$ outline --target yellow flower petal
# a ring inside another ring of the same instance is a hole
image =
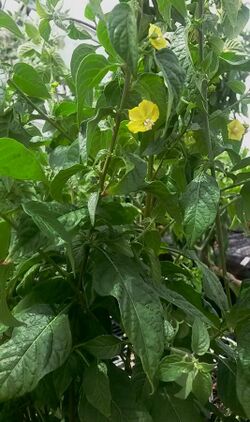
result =
[[[241,140],[242,138],[245,133],[245,128],[244,126],[239,120],[235,119],[234,120],[230,122],[227,126],[228,132],[228,138],[232,140],[242,141]]]
[[[131,132],[136,133],[141,132],[145,132],[151,130],[154,124],[159,118],[159,111],[158,106],[154,103],[148,100],[143,100],[138,106],[133,108],[134,109],[129,110],[129,117],[130,121],[127,126]]]
[[[130,121],[127,125],[128,128],[132,133],[145,132],[149,129],[145,126],[143,121]]]
[[[161,30],[157,25],[151,24],[150,25],[148,35],[148,37],[152,46],[158,50],[163,49],[161,48],[166,48],[168,44],[166,39],[164,37]]]

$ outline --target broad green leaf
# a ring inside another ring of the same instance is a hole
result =
[[[80,422],[94,422],[92,421],[99,422],[108,422],[111,420],[107,418],[102,414],[93,406],[89,403],[84,394],[81,394],[80,397],[78,408],[78,413]]]
[[[20,90],[29,96],[44,99],[48,99],[50,96],[46,86],[40,76],[37,72],[31,65],[24,63],[17,63],[14,67],[14,71],[13,80]]]
[[[0,138],[0,176],[4,176],[11,177],[15,179],[23,180],[46,181],[45,176],[41,167],[34,153],[25,147],[20,143],[13,139],[7,138]]]
[[[236,386],[238,399],[242,406],[247,417],[250,418],[250,399],[249,401],[250,393],[250,316],[249,319],[244,321],[236,331],[238,356],[237,365],[237,371]]]
[[[220,358],[218,363],[217,380],[217,388],[219,397],[222,401],[225,407],[229,409],[238,415],[242,416],[243,418],[246,416],[241,405],[238,396],[237,398],[236,385],[236,375],[237,373],[236,360],[228,358]]]
[[[0,262],[4,260],[7,257],[10,243],[11,237],[11,227],[9,223],[5,221],[1,221],[0,219]]]
[[[232,81],[228,81],[227,84],[232,91],[238,94],[244,95],[243,94],[245,93],[246,87],[244,83],[244,82],[237,80],[230,80]]]
[[[208,331],[203,321],[202,321],[198,318],[197,317],[194,321],[192,328],[192,349],[195,354],[201,355],[205,354],[208,350],[210,345],[210,339]]]
[[[108,28],[107,30],[107,25],[104,20],[100,20],[98,23],[96,33],[99,41],[109,55],[116,57],[116,53],[113,47],[109,37]]]
[[[74,81],[75,81],[77,73],[77,71],[83,58],[89,54],[94,52],[96,48],[95,46],[87,44],[80,44],[79,46],[75,48],[72,55],[70,64],[71,74]]]
[[[186,4],[185,0],[170,0],[170,2],[175,9],[185,18],[187,14]]]
[[[92,365],[87,368],[84,373],[82,387],[87,399],[91,405],[97,409],[100,413],[107,417],[111,416],[111,395],[108,375],[107,374],[107,369],[106,365],[102,361],[102,363]]]
[[[90,219],[92,226],[96,225],[95,224],[96,211],[99,199],[100,193],[101,192],[97,191],[90,194],[88,201],[88,208]]]
[[[171,13],[172,5],[170,0],[157,0],[158,7],[161,14],[165,21],[167,22],[168,26],[171,26]]]
[[[199,371],[193,381],[192,387],[192,391],[202,405],[204,405],[207,403],[212,392],[212,384],[213,384],[211,375],[210,373],[206,373]]]
[[[238,14],[242,3],[241,0],[222,0],[222,6],[225,14],[228,18],[232,27],[235,27],[237,23]]]
[[[140,267],[138,268],[135,262],[125,256],[109,256],[102,252],[95,255],[94,274],[94,286],[96,291],[101,295],[111,295],[115,297],[118,302],[125,331],[136,352],[140,358],[145,372],[152,386],[153,384],[153,379],[158,367],[159,362],[164,346],[164,329],[161,302],[150,285],[143,280],[140,274]]]
[[[23,35],[20,30],[11,16],[2,10],[0,10],[0,28],[4,28],[8,30],[18,37],[23,39]]]
[[[19,397],[33,390],[41,379],[47,374],[62,365],[70,353],[71,345],[71,336],[69,324],[67,316],[62,314],[57,316],[46,313],[42,313],[35,309],[19,316],[19,318],[25,325],[21,327],[14,328],[12,338],[0,346],[0,400],[4,401]]]
[[[125,62],[129,67],[132,73],[135,74],[137,69],[138,53],[137,26],[135,8],[128,3],[123,3],[116,5],[108,17],[108,29],[111,42],[115,50],[118,54]]]
[[[70,244],[71,240],[71,235],[66,231],[64,226],[58,219],[57,214],[52,212],[51,208],[44,202],[35,201],[31,201],[23,204],[23,208],[26,213],[32,218],[34,222],[44,234],[51,238],[56,234],[60,237],[66,242]]]
[[[195,404],[193,400],[189,399],[184,400],[180,399],[169,393],[167,389],[162,389],[158,391],[153,400],[152,412],[151,412],[154,422],[166,422],[166,420],[173,422],[200,422],[204,421],[204,417],[201,416],[198,409]]]
[[[156,53],[155,58],[156,56],[156,61],[163,75],[168,91],[167,115],[166,117],[168,121],[173,111],[177,105],[180,99],[181,93],[185,78],[185,74],[180,64],[176,55],[169,49],[162,49]]]
[[[86,103],[86,97],[87,93],[99,84],[107,73],[112,67],[104,56],[97,54],[92,53],[83,58],[78,68],[76,76],[76,88],[78,107],[78,124],[80,125],[82,121],[83,115],[83,108]]]
[[[203,288],[206,296],[216,304],[223,311],[227,311],[229,308],[228,300],[220,280],[213,271],[212,271],[203,263],[196,257],[198,256],[191,254],[197,266],[202,273],[203,283]]]
[[[87,18],[91,20],[95,20],[97,16],[100,20],[104,19],[104,15],[102,10],[101,5],[102,0],[89,0],[87,5],[85,9],[85,15]]]
[[[25,29],[26,33],[30,39],[31,38],[35,43],[37,39],[38,40],[38,42],[40,37],[39,32],[36,26],[29,22],[26,22],[25,25]]]
[[[36,11],[40,18],[48,18],[49,16],[48,12],[47,11],[43,5],[41,4],[40,0],[36,0]]]
[[[50,20],[45,18],[40,21],[39,28],[39,32],[43,39],[48,42],[50,37],[51,31]]]
[[[127,158],[127,170],[125,174],[122,178],[116,185],[112,186],[108,189],[110,193],[120,195],[124,194],[128,194],[136,191],[142,188],[144,184],[147,171],[147,167],[145,161],[138,156],[134,154],[128,154],[126,158]]]
[[[248,183],[245,183],[240,192],[241,198],[242,198],[243,212],[247,221],[248,220],[250,219],[250,182],[246,182]]]
[[[159,379],[164,382],[169,382],[176,381],[182,374],[191,372],[194,368],[194,366],[193,362],[189,361],[185,361],[181,355],[173,355],[175,354],[167,356],[160,361],[159,372]]]
[[[69,168],[61,170],[59,172],[54,178],[51,182],[50,189],[51,194],[54,199],[59,202],[63,202],[63,187],[64,189],[66,183],[70,178],[71,177],[84,169],[83,165],[79,164],[75,164],[75,165]]]
[[[98,359],[111,359],[120,353],[121,349],[122,343],[118,338],[111,335],[102,335],[90,340],[83,344],[83,348],[85,349],[94,356]]]
[[[184,211],[184,230],[189,245],[192,246],[211,225],[215,220],[217,213],[220,196],[220,191],[216,181],[213,177],[203,173],[197,175],[187,187],[183,195],[182,200]]]
[[[68,37],[74,40],[82,40],[91,39],[91,34],[90,36],[89,32],[83,29],[82,25],[78,25],[74,22],[71,22],[67,29],[68,33]]]

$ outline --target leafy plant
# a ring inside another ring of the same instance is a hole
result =
[[[249,339],[250,310],[249,281],[238,282],[226,269],[227,234],[229,228],[239,228],[249,234],[250,203],[249,198],[250,160],[241,149],[241,140],[247,128],[241,123],[249,98],[244,81],[250,66],[248,35],[242,33],[250,12],[240,1],[168,0],[120,1],[108,15],[103,12],[100,0],[90,0],[85,10],[86,22],[67,17],[59,0],[35,1],[39,23],[33,23],[29,15],[33,2],[24,1],[22,18],[17,20],[7,10],[0,10],[0,28],[18,48],[15,56],[1,62],[0,140],[0,421],[156,422],[171,421],[246,421],[250,418],[249,397],[250,386]],[[69,70],[60,57],[60,37],[80,40],[73,52]]]

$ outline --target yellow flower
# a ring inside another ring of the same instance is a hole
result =
[[[240,120],[234,119],[227,125],[228,133],[228,138],[232,140],[235,140],[240,141],[245,133],[245,129],[244,125],[239,121]]]
[[[157,105],[152,102],[147,100],[143,100],[138,106],[130,110],[129,111],[129,117],[130,121],[127,125],[129,130],[134,133],[145,132],[151,130],[154,124],[159,118],[159,110]]]
[[[152,46],[156,49],[159,50],[167,47],[167,41],[164,37],[161,30],[157,25],[151,24],[150,25],[148,35],[148,37]]]

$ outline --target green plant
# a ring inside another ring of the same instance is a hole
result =
[[[19,48],[13,64],[1,63],[1,73],[8,82],[3,88],[0,110],[0,377],[0,420],[7,421],[161,422],[166,421],[247,421],[250,416],[250,338],[249,282],[244,280],[241,287],[234,285],[226,267],[227,231],[229,227],[239,227],[249,232],[250,208],[250,158],[239,152],[244,129],[236,115],[244,114],[250,97],[243,82],[250,66],[248,36],[241,35],[249,15],[248,8],[237,1],[171,0],[154,0],[151,7],[148,0],[121,1],[108,15],[103,13],[100,0],[90,0],[84,14],[91,24],[74,20],[62,13],[58,0],[36,1],[36,9],[40,19],[38,27],[28,20],[17,25],[8,12],[0,10],[0,25],[11,33]],[[69,72],[59,56],[55,27],[59,27],[69,37],[84,41],[73,52]],[[119,328],[120,336],[115,335],[115,327]]]

